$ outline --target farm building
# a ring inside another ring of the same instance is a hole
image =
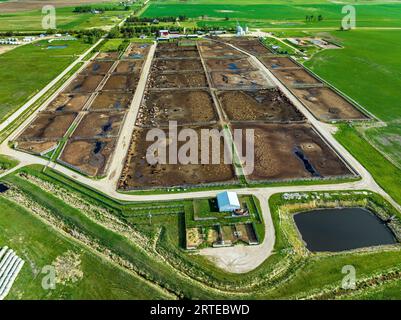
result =
[[[239,209],[240,209],[240,205],[237,194],[234,192],[227,191],[220,193],[217,196],[217,200],[220,213],[221,212],[233,211]]]

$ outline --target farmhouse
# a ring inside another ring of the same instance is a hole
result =
[[[234,192],[227,191],[220,193],[217,195],[217,199],[219,210],[220,212],[224,212],[237,210],[240,209],[240,205],[237,194]]]

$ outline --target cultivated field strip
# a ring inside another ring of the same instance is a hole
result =
[[[24,264],[24,261],[19,257],[16,254],[13,250],[6,246],[0,249],[0,300],[3,300],[7,295],[11,289],[12,286]]]

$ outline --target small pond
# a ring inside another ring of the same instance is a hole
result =
[[[299,213],[294,215],[295,223],[307,247],[311,251],[326,251],[335,252],[367,247],[381,245],[393,244],[397,242],[392,232],[378,217],[367,209],[359,208],[342,208],[340,209],[325,209]]]

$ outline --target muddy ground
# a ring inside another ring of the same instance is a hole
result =
[[[114,151],[116,144],[116,139],[101,139],[93,140],[89,139],[87,140],[69,140],[64,149],[59,159],[63,162],[67,164],[89,176],[103,176],[105,173],[111,156]]]
[[[91,104],[89,110],[92,111],[119,111],[124,110],[129,108],[132,98],[132,93],[112,92],[100,92]]]
[[[160,59],[156,59],[153,61],[152,72],[175,71],[203,71],[203,66],[200,59],[176,59],[172,60]]]
[[[114,61],[95,61],[97,60],[90,62],[88,65],[80,74],[85,75],[91,75],[89,74],[96,75],[105,75],[111,68],[114,63]]]
[[[97,88],[104,77],[101,75],[78,75],[68,86],[64,91],[66,93],[89,93],[93,92]]]
[[[119,74],[113,73],[108,79],[104,85],[102,89],[102,90],[107,91],[134,91],[136,88],[140,75],[139,73],[133,74]]]
[[[172,51],[168,50],[164,50],[160,51],[161,50],[156,50],[155,55],[156,58],[199,58],[199,55],[198,50],[194,49],[196,50],[176,50]]]
[[[137,43],[139,44],[131,44],[131,46],[129,50],[123,55],[123,59],[145,59],[150,49],[150,44],[145,43],[141,44]]]
[[[118,135],[123,120],[126,112],[90,112],[83,117],[78,126],[73,133],[72,138],[91,138],[110,137],[114,137]]]
[[[218,93],[218,98],[222,107],[230,121],[254,121],[277,122],[305,121],[305,117],[296,109],[286,96],[277,89],[269,89],[267,90],[243,91],[222,91]]]
[[[186,88],[207,87],[207,80],[205,75],[203,71],[201,72],[180,72],[164,74],[152,73],[150,81],[150,86],[154,88]]]
[[[119,56],[119,52],[101,52],[96,56],[96,60],[114,60],[118,59]]]
[[[63,137],[77,116],[77,113],[39,113],[33,122],[32,121],[18,138],[18,140],[25,139],[59,139]]]
[[[134,73],[139,74],[141,70],[143,64],[143,60],[123,60],[119,61],[115,69],[114,70],[115,73]]]
[[[81,111],[84,107],[90,96],[90,94],[60,94],[46,107],[46,111],[72,112],[77,112]]]
[[[248,58],[233,59],[227,58],[229,59],[221,59],[218,58],[214,59],[205,59],[206,66],[207,66],[210,71],[227,70],[233,71],[244,70],[255,70],[255,68],[250,62]]]
[[[340,120],[345,120],[368,119],[368,117],[366,116],[350,103],[338,94],[329,88],[325,87],[318,87],[316,88],[293,89],[293,93],[305,104],[315,117],[323,121]]]
[[[224,155],[223,148],[224,144],[220,140],[220,164],[150,164],[146,158],[147,149],[155,142],[146,140],[147,129],[135,129],[133,136],[132,144],[128,153],[125,166],[120,179],[119,188],[125,190],[166,187],[181,186],[201,186],[202,184],[221,183],[231,183],[236,181],[234,170],[232,166],[228,164],[224,164]],[[195,144],[195,150],[198,149],[198,162],[200,163],[200,143]],[[170,144],[166,128],[165,130],[167,139],[165,144]],[[197,136],[200,136],[200,127],[196,127]],[[180,149],[184,142],[178,142],[178,149]],[[209,157],[213,155],[210,147]],[[217,158],[216,152],[214,154]]]
[[[248,57],[243,53],[233,48],[229,47],[227,49],[217,50],[201,51],[202,57],[207,58],[241,58]]]
[[[289,179],[338,177],[352,174],[346,166],[340,159],[327,145],[308,124],[275,124],[257,125],[243,124],[241,125],[232,125],[236,129],[255,129],[254,134],[255,165],[253,173],[248,176],[247,179],[257,181],[263,181]]]
[[[289,58],[285,57],[261,57],[259,58],[266,67],[271,70],[281,68],[299,68],[299,65],[293,61]]]
[[[314,77],[302,68],[298,68],[300,69],[277,69],[273,70],[274,75],[281,80],[284,84],[288,86],[309,85],[313,85],[322,84],[319,80]]]
[[[168,126],[169,121],[177,121],[178,125],[210,122],[218,120],[216,111],[214,107],[213,100],[209,92],[205,90],[185,90],[179,91],[175,90],[171,91],[166,91],[151,91],[146,95],[144,104],[140,109],[137,119],[137,125],[150,126]]]
[[[58,142],[56,141],[47,141],[40,140],[36,141],[17,141],[17,149],[27,152],[39,155],[41,155],[49,150],[53,149],[57,146]]]
[[[221,71],[211,72],[210,74],[215,87],[220,88],[234,89],[238,89],[238,90],[247,88],[252,89],[256,89],[268,87],[272,87],[272,83],[269,83],[265,77],[261,72],[257,70],[258,71],[236,71],[238,72],[228,71],[227,72]]]
[[[254,39],[230,38],[231,39],[223,40],[253,55],[273,54],[272,53],[267,47],[266,48],[263,44],[262,45],[258,39]]]

